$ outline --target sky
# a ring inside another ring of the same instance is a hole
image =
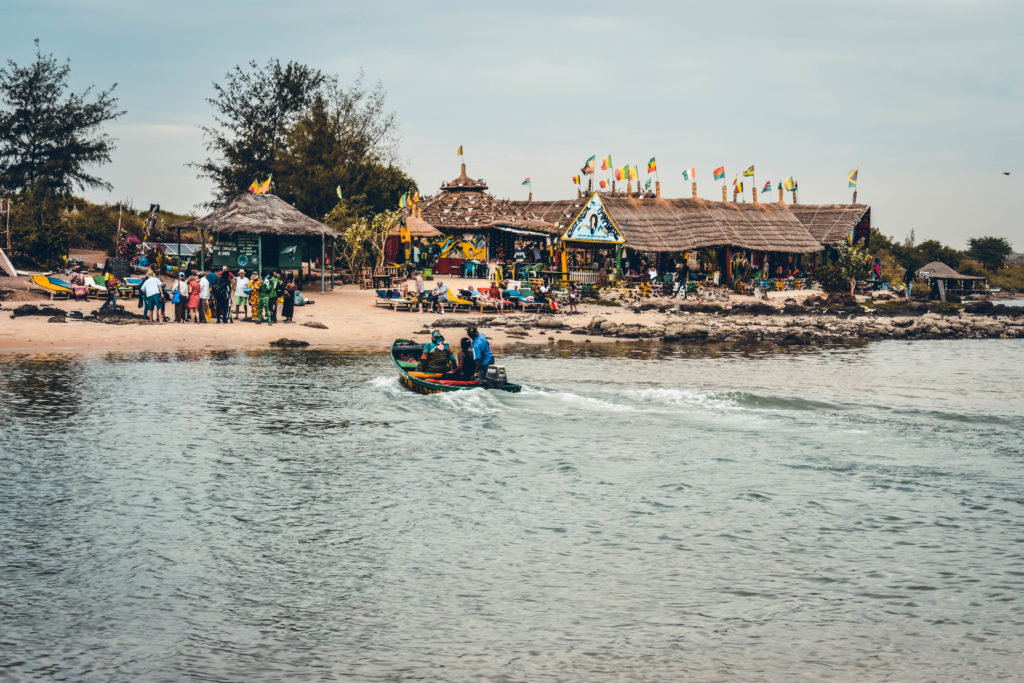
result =
[[[200,126],[212,123],[211,87],[236,65],[273,58],[309,64],[350,83],[363,71],[366,84],[382,83],[400,125],[400,162],[426,195],[459,173],[457,147],[463,145],[469,175],[486,180],[495,196],[525,200],[524,178],[531,178],[535,200],[574,197],[572,177],[591,154],[640,167],[655,156],[664,196],[691,196],[680,171],[695,166],[700,197],[721,199],[721,183],[712,180],[713,168],[725,165],[728,180],[753,163],[758,184],[795,176],[801,203],[848,203],[848,171],[859,168],[858,202],[871,204],[873,224],[889,236],[940,240],[961,249],[972,236],[1008,237],[1016,251],[1024,251],[1024,222],[1017,208],[1024,197],[1024,3],[1019,0],[812,0],[668,2],[385,2],[224,0],[160,3],[149,0],[5,0],[0,6],[4,58],[23,64],[33,60],[35,37],[42,51],[70,61],[73,90],[117,84],[115,92],[126,114],[107,129],[119,141],[111,163],[98,170],[115,189],[83,193],[92,201],[132,200],[137,207],[155,203],[177,212],[199,211],[213,187],[186,165],[207,157]]]

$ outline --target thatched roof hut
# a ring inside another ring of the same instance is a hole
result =
[[[267,194],[256,195],[247,191],[236,195],[207,215],[172,227],[176,228],[202,230],[221,235],[247,234],[262,235],[311,236],[337,239],[341,234],[323,223],[307,216],[275,195]]]
[[[922,276],[928,279],[961,280],[987,280],[987,277],[964,275],[959,273],[944,263],[936,261],[919,268],[917,272]]]
[[[789,253],[810,253],[821,251],[822,247],[787,208],[779,205],[713,202],[701,199],[675,199],[633,198],[602,193],[602,202],[609,215],[622,232],[630,249],[649,252],[678,252],[713,246],[730,246],[753,250]],[[590,200],[590,195],[569,201],[530,203],[523,208],[536,218],[552,223],[559,223],[564,230]]]
[[[824,205],[794,204],[787,207],[807,229],[810,234],[823,246],[832,247],[839,245],[853,232],[854,240],[867,239],[870,233],[870,206],[861,204],[839,205]]]
[[[413,214],[405,218],[406,224],[411,238],[432,238],[442,236],[442,233],[417,215]],[[400,226],[397,225],[389,230],[388,236],[400,236]]]

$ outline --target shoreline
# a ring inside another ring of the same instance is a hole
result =
[[[736,296],[725,306],[701,301],[653,298],[626,307],[583,303],[579,314],[497,313],[460,312],[447,314],[400,312],[374,305],[375,292],[348,285],[324,294],[309,293],[314,305],[295,308],[295,323],[259,324],[241,320],[231,324],[157,323],[137,321],[136,299],[124,301],[129,319],[112,324],[86,319],[102,302],[50,301],[34,293],[21,292],[0,304],[0,354],[213,351],[271,349],[274,341],[288,338],[309,349],[385,350],[395,338],[420,338],[435,327],[442,330],[450,343],[457,343],[463,326],[477,324],[496,348],[525,344],[595,344],[645,340],[672,343],[708,344],[723,343],[775,343],[789,345],[810,345],[859,340],[963,339],[1024,338],[1024,307],[993,306],[989,301],[974,302],[962,307],[934,302],[887,298],[864,300],[842,295],[824,299],[815,291],[779,292],[765,302]],[[14,315],[14,308],[27,305],[48,310],[44,315]]]

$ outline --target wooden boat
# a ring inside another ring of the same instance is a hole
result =
[[[521,392],[521,385],[506,383],[499,385],[493,383],[473,381],[440,380],[436,375],[432,376],[417,371],[418,361],[422,353],[424,345],[407,339],[396,339],[391,346],[391,357],[396,367],[399,371],[399,380],[402,385],[409,389],[418,393],[425,394],[443,393],[477,388],[494,389],[514,393]]]

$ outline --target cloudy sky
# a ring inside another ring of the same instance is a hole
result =
[[[70,60],[74,88],[115,83],[126,115],[110,128],[119,143],[113,162],[100,173],[116,186],[113,192],[86,195],[95,201],[133,200],[138,206],[156,202],[176,211],[190,211],[210,197],[211,186],[185,165],[205,157],[200,125],[211,122],[210,86],[236,64],[273,57],[307,63],[350,81],[363,69],[368,82],[381,81],[400,122],[404,165],[427,194],[458,173],[457,146],[464,145],[470,176],[486,179],[497,197],[525,198],[524,177],[531,177],[536,199],[557,199],[574,193],[570,178],[590,154],[640,166],[656,155],[664,195],[689,196],[679,172],[696,166],[701,196],[721,198],[711,170],[724,164],[730,181],[735,173],[755,163],[758,183],[794,175],[804,203],[848,202],[847,172],[860,168],[859,200],[872,204],[874,225],[901,240],[913,230],[918,240],[936,238],[962,248],[970,235],[1005,235],[1024,252],[1024,225],[1015,208],[1024,198],[1024,6],[1020,0],[903,0],[732,2],[403,2],[177,0],[173,3],[138,0],[5,0],[0,7],[4,57],[29,63],[38,36],[42,50]]]

